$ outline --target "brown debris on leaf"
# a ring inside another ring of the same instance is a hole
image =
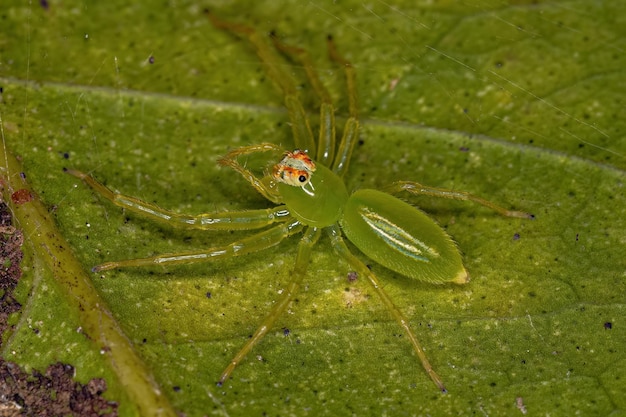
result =
[[[0,414],[14,412],[18,415],[45,417],[51,416],[108,417],[116,417],[118,404],[107,400],[100,395],[107,389],[104,379],[94,378],[84,385],[73,380],[74,368],[70,365],[59,363],[49,366],[44,376],[34,369],[30,375],[13,363],[7,362],[0,358]]]
[[[11,214],[6,204],[0,201],[0,336],[6,331],[8,315],[20,310],[21,306],[14,298],[13,293],[21,276],[20,262],[23,256],[21,249],[23,238],[21,231],[14,228],[11,224]],[[2,346],[2,338],[0,338],[0,346]]]
[[[118,404],[107,400],[100,395],[108,389],[103,379],[95,378],[83,385],[73,380],[74,370],[73,366],[60,363],[49,366],[44,376],[34,369],[30,375],[14,363],[9,362],[0,357],[0,417],[27,416],[45,417],[50,416],[103,417],[117,417]],[[10,315],[20,310],[21,304],[12,296],[21,276],[20,262],[23,256],[22,249],[23,237],[21,231],[12,226],[11,213],[5,203],[0,200],[0,347],[2,343],[2,335],[7,328],[7,320]]]

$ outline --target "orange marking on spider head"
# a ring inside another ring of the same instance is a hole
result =
[[[304,151],[297,149],[292,152],[286,152],[280,162],[273,167],[273,177],[278,181],[293,186],[303,187],[309,182],[312,174],[316,169],[315,163],[312,160]]]

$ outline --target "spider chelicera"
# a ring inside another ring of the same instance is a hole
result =
[[[353,66],[338,53],[332,38],[327,38],[330,58],[344,68],[349,102],[349,114],[338,146],[335,140],[334,109],[328,92],[322,83],[307,53],[303,49],[283,44],[272,35],[274,48],[301,64],[314,91],[321,103],[319,119],[319,138],[315,140],[306,114],[297,96],[295,84],[290,76],[277,66],[270,45],[252,29],[243,25],[223,21],[206,12],[214,26],[246,39],[252,44],[271,77],[282,89],[290,119],[296,150],[288,152],[273,144],[265,143],[233,149],[218,162],[235,170],[266,198],[277,205],[268,209],[187,215],[172,212],[132,197],[113,192],[89,175],[69,168],[68,173],[81,179],[99,194],[119,207],[172,225],[204,230],[264,230],[226,246],[190,252],[159,255],[147,258],[108,262],[94,267],[93,272],[117,268],[204,262],[234,257],[271,248],[290,236],[302,233],[290,281],[277,302],[255,332],[228,364],[219,379],[218,385],[222,385],[254,346],[261,340],[294,298],[306,274],[311,253],[322,232],[326,233],[336,253],[345,260],[358,275],[366,278],[391,314],[407,335],[426,372],[441,391],[446,392],[444,384],[429,362],[406,317],[394,304],[370,269],[351,252],[344,242],[343,235],[370,259],[395,272],[414,279],[434,283],[452,282],[462,284],[470,281],[459,251],[450,237],[426,214],[390,194],[405,191],[411,194],[472,201],[487,207],[507,217],[534,218],[530,214],[506,209],[469,193],[425,186],[411,181],[395,182],[387,188],[388,193],[371,189],[362,189],[349,194],[343,181],[358,134],[359,126],[356,99],[355,72]],[[238,157],[263,152],[282,155],[282,159],[260,177],[238,162]]]

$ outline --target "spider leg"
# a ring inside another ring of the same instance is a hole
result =
[[[345,244],[341,236],[341,232],[338,226],[336,225],[327,228],[334,250],[348,262],[350,266],[356,270],[358,274],[366,277],[379,297],[380,297],[387,309],[404,330],[408,337],[426,372],[437,386],[443,393],[447,391],[441,379],[432,367],[425,354],[421,345],[413,331],[409,325],[409,321],[399,309],[394,304],[389,295],[385,292],[378,279],[358,258],[352,254]]]
[[[468,201],[472,201],[489,208],[494,211],[506,217],[511,217],[529,219],[534,219],[534,215],[526,212],[510,210],[504,208],[490,201],[463,191],[457,191],[448,189],[425,186],[419,183],[410,181],[398,181],[387,187],[386,191],[390,193],[397,193],[402,191],[406,191],[414,195],[426,195],[434,197]]]
[[[328,91],[321,81],[308,53],[305,49],[282,43],[273,32],[271,37],[275,47],[290,58],[299,62],[303,67],[311,85],[315,93],[321,101],[320,110],[320,122],[316,161],[329,167],[334,158],[335,152],[335,127],[334,108]]]
[[[284,222],[290,218],[288,209],[283,205],[266,209],[239,211],[232,211],[216,213],[204,213],[196,215],[189,215],[177,213],[163,209],[155,205],[130,196],[114,192],[96,180],[91,175],[72,169],[66,169],[67,173],[82,180],[96,192],[117,206],[152,219],[166,223],[173,226],[204,230],[247,230],[261,228],[277,222]]]
[[[238,162],[237,158],[242,155],[246,155],[258,152],[275,151],[282,153],[285,151],[278,146],[270,143],[263,143],[261,144],[248,146],[237,148],[232,150],[218,161],[220,165],[227,166],[239,173],[242,176],[262,195],[269,200],[277,204],[281,204],[281,198],[274,186],[272,180],[267,176],[261,179],[257,178],[251,171],[247,169]]]
[[[317,241],[319,237],[321,229],[309,227],[299,243],[292,279],[288,284],[282,295],[261,323],[253,335],[245,344],[233,358],[222,374],[217,384],[218,386],[222,386],[237,366],[246,356],[253,347],[258,344],[272,326],[278,317],[280,317],[296,294],[305,275],[311,254],[312,248]]]
[[[339,146],[338,153],[334,161],[332,170],[342,178],[347,171],[354,146],[358,140],[359,121],[358,120],[357,99],[356,76],[354,68],[351,63],[342,57],[338,52],[332,37],[328,36],[327,41],[327,45],[330,57],[344,68],[346,80],[349,104],[349,116],[345,123],[342,137]]]
[[[97,272],[107,270],[126,267],[137,267],[159,265],[167,266],[171,265],[196,263],[213,261],[226,258],[230,258],[260,251],[276,245],[286,238],[300,232],[304,227],[298,220],[293,220],[290,222],[281,224],[243,239],[224,246],[185,252],[158,255],[150,257],[107,262],[92,268],[92,272]]]
[[[307,116],[297,96],[297,91],[292,77],[280,67],[274,64],[278,60],[267,42],[265,42],[255,30],[245,25],[228,22],[219,19],[206,9],[205,12],[211,22],[216,28],[224,30],[241,37],[246,38],[254,47],[259,58],[264,65],[269,76],[279,85],[282,90],[284,95],[285,105],[289,114],[296,147],[308,153],[315,154],[316,146]]]

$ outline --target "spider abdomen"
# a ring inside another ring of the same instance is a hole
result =
[[[357,191],[349,197],[344,207],[342,216],[339,221],[343,232],[354,245],[371,259],[387,268],[405,276],[428,282],[436,283],[451,282],[464,283],[468,281],[468,274],[463,266],[460,253],[452,239],[429,217],[425,213],[393,196],[377,190],[366,189]]]

